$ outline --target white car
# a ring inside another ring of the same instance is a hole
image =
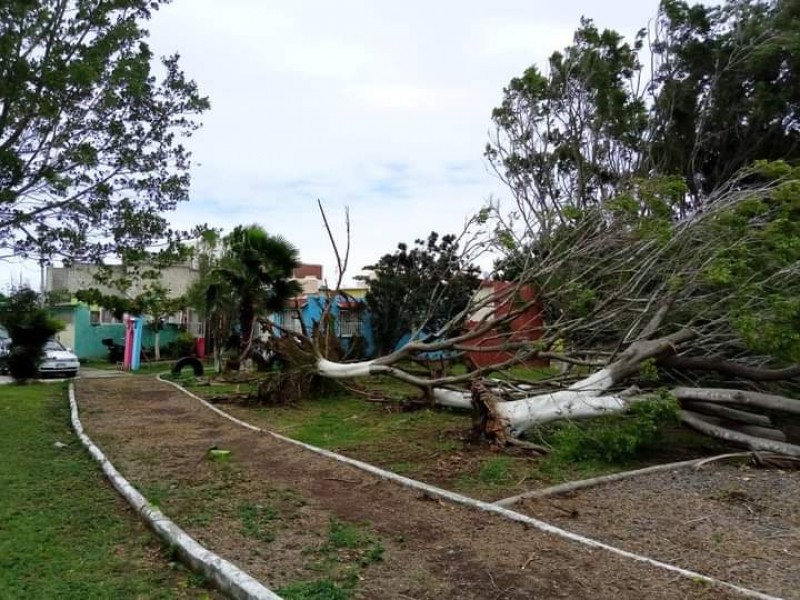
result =
[[[10,352],[10,341],[4,329],[0,326],[0,376],[8,373],[8,356]]]
[[[55,375],[65,377],[76,377],[80,366],[78,357],[59,342],[53,339],[47,342],[44,348],[44,357],[42,361],[39,365],[39,371],[41,375]]]

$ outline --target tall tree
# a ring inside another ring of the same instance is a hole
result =
[[[0,257],[32,256],[44,261],[56,257],[98,260],[110,253],[140,252],[157,242],[176,237],[161,212],[174,209],[177,203],[188,199],[190,154],[180,142],[199,126],[196,119],[210,104],[180,69],[177,55],[163,58],[157,68],[142,25],[166,0],[10,0],[0,3]]]
[[[797,91],[798,3],[794,1],[732,0],[720,7],[692,6],[680,1],[663,0],[656,29],[649,37],[654,54],[652,82],[637,85],[646,72],[639,59],[647,32],[628,45],[616,32],[599,32],[591,21],[583,21],[572,46],[552,56],[547,74],[534,67],[505,88],[502,105],[493,112],[497,133],[487,149],[488,159],[510,188],[517,205],[509,212],[491,205],[476,218],[490,236],[474,239],[480,248],[493,247],[504,257],[497,265],[517,283],[501,297],[472,300],[461,315],[482,312],[487,316],[467,331],[452,326],[435,340],[413,340],[385,356],[360,363],[337,364],[315,353],[317,373],[329,378],[387,374],[420,387],[434,403],[476,409],[486,434],[500,441],[520,435],[535,424],[566,418],[584,418],[626,410],[632,403],[665,391],[679,402],[682,422],[703,432],[746,447],[800,455],[800,446],[788,442],[781,414],[800,414],[797,396],[800,385],[800,254],[799,235],[800,159]],[[513,353],[492,370],[532,358],[553,359],[582,367],[583,375],[562,375],[520,386],[480,379],[484,369],[450,376],[422,377],[403,368],[403,361],[417,353],[445,350]],[[519,293],[530,285],[545,313],[543,322],[530,319],[539,339],[533,342],[508,336],[513,320],[532,307]],[[491,308],[510,299],[513,311],[498,316]],[[490,331],[495,343],[489,347],[475,342]],[[719,405],[738,404],[733,413]]]
[[[364,268],[373,272],[372,277],[364,278],[369,284],[366,300],[372,313],[373,329],[379,353],[386,354],[392,351],[404,336],[424,330],[433,333],[454,317],[463,311],[480,282],[478,267],[465,263],[459,252],[459,244],[455,235],[440,235],[432,231],[426,240],[416,239],[412,248],[402,242],[395,253],[383,255],[376,264]]]
[[[228,306],[232,303],[236,308],[240,333],[240,349],[243,356],[249,350],[254,323],[259,315],[281,311],[288,300],[302,293],[302,287],[292,279],[294,269],[300,265],[298,250],[283,237],[270,235],[258,225],[237,227],[223,239],[222,255],[216,265],[211,268],[205,294],[210,310],[217,304]]]
[[[633,45],[626,43],[618,33],[608,30],[600,31],[590,19],[583,19],[571,46],[550,56],[547,73],[533,65],[520,77],[512,79],[503,96],[502,104],[492,112],[497,131],[486,149],[486,155],[496,171],[512,191],[518,204],[525,207],[525,213],[533,212],[539,234],[544,235],[568,221],[570,207],[582,208],[607,200],[630,174],[640,172],[642,138],[647,125],[646,108],[638,86],[641,68],[638,55],[643,43],[643,35],[638,35]]]
[[[530,235],[540,238],[569,221],[572,211],[607,202],[646,177],[681,177],[686,187],[684,198],[673,208],[676,215],[685,215],[743,168],[758,160],[794,160],[800,157],[800,80],[797,61],[800,54],[800,6],[790,0],[730,0],[719,7],[688,3],[681,0],[662,0],[653,31],[642,30],[630,44],[612,30],[599,30],[591,20],[583,19],[571,45],[551,56],[546,73],[533,65],[506,87],[501,105],[492,112],[497,131],[485,150],[492,167],[509,186],[523,214],[532,214],[536,221],[524,223]],[[650,50],[646,62],[641,53]]]
[[[685,178],[695,202],[731,178],[737,171],[757,160],[797,159],[800,154],[800,4],[791,0],[732,0],[718,7],[675,0],[663,0],[657,20],[653,48],[657,68],[652,82],[656,91],[651,118],[651,167],[661,173],[680,175]]]

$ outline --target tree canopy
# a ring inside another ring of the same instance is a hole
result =
[[[234,325],[238,325],[240,348],[243,354],[249,349],[254,323],[258,317],[266,317],[269,313],[281,311],[288,300],[299,295],[302,291],[300,285],[292,279],[294,269],[300,265],[298,249],[281,236],[271,235],[258,225],[240,226],[233,229],[222,241],[221,254],[218,258],[209,260],[203,277],[189,294],[196,301],[201,297],[205,314],[215,322],[218,335],[228,337]]]
[[[411,249],[406,243],[400,243],[395,253],[382,256],[376,263],[364,268],[373,272],[373,276],[368,278],[369,288],[366,299],[372,313],[374,335],[380,353],[384,354],[392,351],[403,336],[424,329],[434,332],[464,310],[468,304],[471,296],[480,283],[480,272],[477,266],[465,263],[459,252],[458,238],[451,234],[442,236],[432,231],[426,240],[416,239]]]
[[[487,158],[521,203],[534,212],[539,235],[546,234],[570,218],[570,211],[609,201],[640,178],[680,178],[687,189],[673,208],[677,216],[701,205],[704,198],[756,160],[795,160],[800,158],[800,79],[797,62],[800,51],[800,6],[795,2],[780,0],[732,0],[720,6],[694,5],[678,0],[662,0],[653,30],[643,29],[630,43],[614,30],[600,30],[591,19],[583,19],[571,45],[550,57],[547,72],[534,65],[506,86],[501,105],[492,111],[497,132],[485,150]]]
[[[111,253],[142,252],[155,243],[177,237],[162,214],[188,198],[190,154],[180,141],[198,127],[197,118],[210,104],[180,69],[178,55],[164,57],[157,67],[143,24],[166,0],[10,0],[0,4],[0,258],[12,255],[48,260],[55,258],[98,260]]]

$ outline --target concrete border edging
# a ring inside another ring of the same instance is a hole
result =
[[[214,582],[218,588],[236,600],[283,600],[279,596],[239,568],[204,547],[195,540],[157,509],[149,504],[146,498],[124,478],[86,434],[79,417],[74,385],[69,383],[69,397],[72,425],[79,438],[91,455],[100,465],[104,473],[118,493],[127,501],[147,524],[166,542],[177,550],[179,556],[194,571],[200,573]]]
[[[762,600],[785,600],[778,597],[747,588],[706,575],[612,546],[603,542],[577,534],[548,523],[498,505],[478,500],[393,473],[354,459],[286,437],[282,435],[250,424],[227,413],[178,384],[164,379],[158,374],[157,379],[176,388],[221,416],[247,429],[267,435],[359,469],[411,489],[415,489],[451,502],[498,515],[510,520],[522,523],[544,532],[590,547],[604,550],[616,555],[652,566],[695,581],[700,581],[735,592],[744,597]]]
[[[537,490],[533,490],[495,501],[494,505],[508,507],[527,499],[536,499],[585,489],[625,480],[635,477],[692,467],[702,462],[705,458],[695,459],[664,464],[632,470],[625,471],[597,477],[569,482]]]

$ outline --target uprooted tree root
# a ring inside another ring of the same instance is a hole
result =
[[[255,401],[260,404],[277,405],[295,404],[305,399],[320,398],[337,394],[342,390],[341,386],[333,380],[328,379],[306,371],[293,369],[271,373],[259,381],[255,396]]]
[[[490,391],[484,383],[476,379],[471,384],[471,400],[473,408],[473,416],[471,440],[476,441],[485,441],[496,448],[505,448],[511,446],[524,449],[540,455],[548,452],[548,448],[520,440],[510,435],[507,420],[498,414],[496,408],[500,400],[494,393]]]

